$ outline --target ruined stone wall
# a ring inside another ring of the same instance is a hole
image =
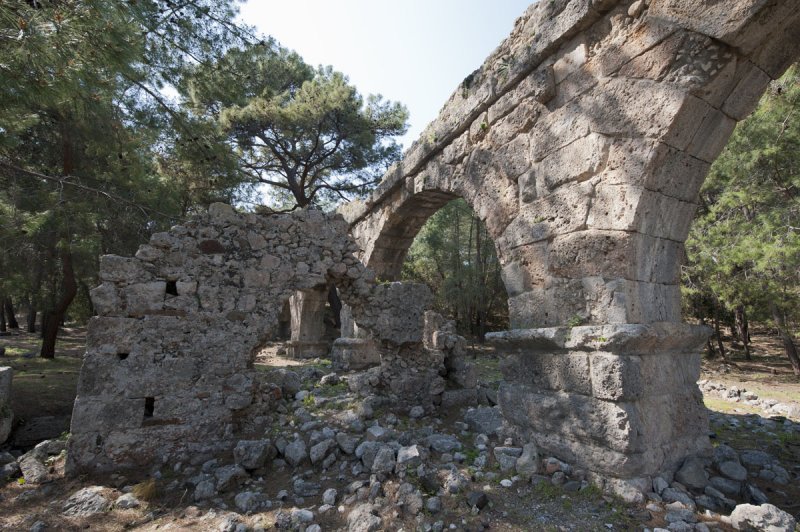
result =
[[[292,293],[334,283],[362,326],[384,345],[400,346],[422,341],[423,313],[431,294],[422,285],[374,284],[374,275],[352,255],[357,250],[341,217],[310,211],[268,216],[236,213],[229,205],[214,204],[208,213],[154,236],[131,258],[111,256],[101,257],[101,285],[92,291],[92,300],[99,315],[89,323],[86,352],[73,413],[68,457],[71,471],[99,471],[204,456],[230,450],[241,437],[261,431],[272,415],[269,392],[262,386],[252,364],[256,351],[272,330],[285,303]]]
[[[678,276],[683,247],[694,212],[700,187],[710,165],[722,149],[736,122],[751,112],[769,81],[779,76],[800,53],[800,12],[795,3],[760,0],[697,1],[693,0],[558,0],[536,2],[517,22],[511,35],[461,84],[401,162],[390,170],[370,200],[343,209],[363,250],[364,261],[383,278],[396,278],[412,240],[429,216],[454,197],[463,197],[487,226],[502,262],[512,328],[547,327],[578,321],[585,323],[644,323],[680,320]]]

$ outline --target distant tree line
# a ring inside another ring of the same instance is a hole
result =
[[[11,0],[0,3],[0,307],[0,331],[18,326],[14,313],[24,310],[31,332],[41,323],[42,357],[54,357],[57,331],[67,316],[82,320],[93,314],[88,290],[97,284],[98,256],[108,253],[129,255],[154,232],[171,226],[214,200],[257,208],[266,190],[272,208],[284,209],[320,205],[365,194],[400,153],[393,137],[406,131],[406,108],[376,96],[362,97],[343,75],[328,68],[311,68],[301,57],[237,21],[237,0]]]
[[[448,203],[427,221],[411,246],[402,271],[403,279],[424,283],[431,287],[435,296],[434,305],[439,312],[451,319],[455,320],[460,333],[472,336],[482,341],[487,331],[508,329],[507,295],[500,274],[501,269],[494,244],[484,224],[461,198]]]
[[[738,125],[724,151],[714,164],[701,191],[698,213],[686,244],[688,261],[683,271],[684,310],[686,315],[713,326],[716,334],[708,346],[709,353],[727,357],[720,329],[727,324],[742,347],[746,360],[751,358],[749,327],[754,322],[769,325],[780,336],[785,354],[795,374],[800,376],[800,367],[795,338],[800,310],[800,70],[796,64],[780,79],[771,84],[754,113]]]

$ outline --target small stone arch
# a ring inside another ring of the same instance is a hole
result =
[[[375,275],[352,254],[358,248],[347,234],[347,225],[341,217],[311,210],[282,215],[239,214],[228,205],[214,204],[207,213],[151,237],[150,242],[140,247],[135,257],[101,257],[101,285],[91,292],[98,315],[89,324],[86,351],[73,412],[67,465],[70,472],[104,471],[178,461],[190,455],[199,460],[230,451],[237,441],[248,436],[261,437],[274,405],[275,388],[259,377],[253,366],[256,351],[271,334],[285,303],[294,292],[335,284],[361,325],[381,344],[400,347],[423,342],[424,309],[431,297],[423,285],[375,284]]]

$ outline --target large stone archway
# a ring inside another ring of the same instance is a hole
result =
[[[431,214],[452,197],[463,197],[486,224],[496,244],[509,297],[510,331],[489,336],[516,352],[506,363],[506,384],[499,398],[505,417],[547,449],[594,471],[631,479],[675,467],[685,456],[709,450],[706,413],[696,383],[705,329],[681,324],[679,270],[701,183],[738,122],[752,111],[768,84],[800,56],[800,12],[796,3],[761,0],[694,1],[690,0],[557,0],[533,4],[517,22],[513,31],[478,70],[466,77],[434,120],[367,201],[341,208],[361,249],[361,260],[385,278],[394,279],[416,232]]]
[[[354,320],[381,340],[400,344],[420,338],[421,310],[373,279],[395,279],[409,245],[426,219],[452,197],[463,197],[486,224],[502,262],[512,329],[492,336],[514,352],[504,363],[506,382],[498,396],[505,419],[546,450],[589,470],[615,478],[637,479],[674,467],[687,456],[709,450],[706,414],[696,382],[705,329],[680,323],[678,270],[701,183],[736,123],[750,112],[765,89],[800,53],[800,13],[795,2],[768,0],[553,0],[537,2],[519,19],[510,37],[453,93],[440,114],[366,202],[342,208],[355,244],[346,237],[342,222],[311,211],[282,218],[235,214],[230,208],[215,206],[208,215],[156,236],[133,259],[107,258],[102,265],[103,285],[92,293],[100,315],[92,324],[74,412],[68,460],[72,469],[104,470],[216,447],[228,451],[264,405],[252,376],[252,353],[291,293],[335,283],[352,306]]]

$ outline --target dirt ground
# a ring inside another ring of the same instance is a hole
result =
[[[35,521],[41,521],[54,530],[217,530],[228,514],[225,508],[198,507],[191,503],[191,493],[176,483],[167,471],[161,478],[136,487],[147,501],[142,508],[116,511],[88,518],[67,518],[61,515],[61,506],[70,494],[87,485],[102,485],[111,500],[122,494],[122,487],[137,480],[117,476],[103,479],[64,478],[62,456],[53,458],[50,465],[53,481],[35,488],[14,481],[0,488],[0,530],[29,530]],[[551,486],[522,486],[507,490],[488,482],[485,488],[491,502],[489,508],[475,516],[462,501],[450,501],[439,518],[461,530],[483,524],[494,530],[576,530],[637,530],[666,524],[659,515],[648,514],[642,505],[626,505],[595,490],[569,494]],[[0,338],[0,345],[7,351],[0,364],[15,368],[13,406],[18,424],[43,415],[59,417],[70,416],[82,356],[85,329],[66,329],[58,342],[55,360],[38,359],[38,337],[21,332]],[[779,340],[761,333],[754,335],[753,361],[744,361],[742,350],[732,349],[729,365],[718,359],[704,362],[702,377],[748,389],[783,402],[800,401],[800,381],[793,376],[788,361],[784,361]],[[774,454],[789,471],[800,471],[800,437],[779,437],[773,432],[761,429],[764,415],[741,404],[707,396],[706,404],[711,413],[712,444],[726,443],[737,449],[762,449]],[[280,344],[270,344],[257,356],[256,364],[261,367],[326,366],[326,360],[300,361],[285,358]],[[775,486],[761,481],[758,486],[769,495],[771,502],[796,515],[800,507],[800,486]],[[494,382],[502,378],[496,367],[499,354],[488,348],[475,345],[473,353],[483,381]],[[256,515],[240,517],[240,521],[251,527],[262,526],[268,529],[274,525],[279,507]],[[325,530],[346,529],[344,517],[334,509],[316,520]],[[263,480],[269,493],[291,486],[291,473],[282,473]],[[415,522],[395,518],[393,527],[414,530]],[[319,501],[309,500],[308,508],[317,509]],[[235,508],[230,500],[227,508]]]

